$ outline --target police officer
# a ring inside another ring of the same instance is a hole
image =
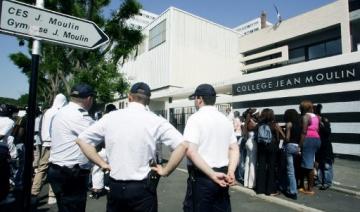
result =
[[[77,142],[87,157],[104,169],[110,170],[110,191],[108,196],[107,209],[108,212],[117,211],[157,211],[157,205],[156,182],[152,181],[149,175],[151,169],[149,163],[150,159],[155,159],[156,144],[160,142],[175,149],[172,154],[167,165],[162,171],[162,175],[168,175],[179,164],[187,149],[187,145],[183,140],[182,135],[166,120],[147,110],[151,94],[150,88],[146,83],[138,82],[133,85],[128,96],[129,103],[128,108],[120,110],[114,111],[105,116],[80,135]],[[108,165],[97,153],[93,146],[102,141],[105,138],[106,152],[109,163]]]
[[[92,106],[95,93],[92,87],[86,84],[78,84],[73,87],[70,94],[71,98],[69,104],[61,108],[54,117],[51,128],[51,144],[48,175],[48,180],[51,185],[56,197],[58,208],[60,212],[65,211],[71,211],[78,212],[85,211],[86,203],[86,195],[89,175],[91,166],[88,160],[82,152],[75,141],[79,134],[82,132],[93,123],[93,119],[89,116],[88,111]]]
[[[199,110],[189,118],[185,127],[184,134],[184,138],[189,144],[187,155],[189,160],[188,163],[188,169],[189,175],[186,195],[183,207],[184,211],[231,211],[230,201],[228,192],[229,186],[234,184],[234,174],[239,158],[239,151],[232,124],[228,121],[227,117],[218,111],[214,106],[216,99],[216,93],[213,87],[208,84],[201,84],[196,89],[194,93],[188,98],[195,100],[195,107]],[[220,180],[222,175],[216,175],[216,171],[221,172],[225,175],[224,180]],[[205,165],[199,166],[198,160],[203,161]],[[200,159],[195,156],[200,155]]]
[[[41,157],[40,159],[38,168],[33,180],[33,183],[31,193],[36,198],[40,193],[42,186],[43,182],[46,178],[49,164],[49,160],[51,143],[51,134],[50,136],[52,122],[54,117],[59,110],[61,108],[67,104],[67,100],[65,96],[60,93],[55,96],[52,107],[48,109],[40,119],[39,127],[40,135],[42,143]],[[50,185],[48,194],[49,194],[48,204],[55,204],[56,202],[55,196]]]

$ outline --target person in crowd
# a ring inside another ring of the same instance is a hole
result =
[[[77,84],[71,89],[70,98],[70,102],[59,110],[54,117],[50,128],[51,132],[50,135],[51,143],[48,173],[48,180],[55,194],[57,202],[58,210],[61,212],[66,211],[81,212],[85,212],[89,176],[90,172],[91,164],[79,148],[75,141],[79,134],[81,133],[94,122],[88,113],[93,104],[95,93],[92,87],[86,84]]]
[[[8,110],[12,111],[8,114],[8,117],[15,122],[12,129],[10,135],[7,136],[7,143],[9,150],[11,161],[11,173],[10,180],[12,185],[14,185],[14,174],[16,171],[16,162],[18,158],[18,155],[16,147],[14,135],[19,125],[14,125],[16,124],[16,122],[24,115],[20,116],[19,117],[20,110],[16,106],[8,105]],[[15,126],[16,126],[16,130],[15,127]]]
[[[313,191],[314,181],[314,166],[315,154],[320,147],[321,141],[320,143],[319,126],[320,120],[314,113],[313,106],[312,102],[308,100],[305,100],[300,103],[300,109],[302,117],[301,118],[301,133],[299,145],[300,145],[302,158],[301,163],[301,167],[300,186],[299,191],[305,194],[309,195],[313,195],[316,193]],[[307,179],[307,187],[305,187],[304,181],[305,175]]]
[[[9,150],[7,144],[4,142],[0,141],[0,205],[2,204],[9,203],[15,199],[11,199],[8,195],[10,190],[10,185],[9,181],[10,175],[10,159]],[[0,125],[2,124],[0,120]],[[2,130],[1,126],[0,130]]]
[[[10,184],[9,181],[11,172],[10,167],[10,157],[8,145],[8,137],[9,137],[11,133],[15,123],[10,117],[11,117],[13,112],[11,107],[9,105],[5,104],[0,104],[0,204],[3,203],[9,203],[10,201],[14,201],[14,199],[12,199],[8,196],[10,188]]]
[[[196,108],[198,111],[194,114],[190,116],[186,124],[184,132],[184,139],[189,142],[189,149],[187,153],[188,159],[188,169],[189,177],[187,181],[187,191],[183,206],[184,211],[231,211],[230,198],[229,200],[228,185],[235,185],[235,172],[239,158],[239,151],[233,127],[227,118],[214,107],[216,100],[216,92],[212,85],[206,84],[202,84],[197,87],[195,91],[189,98],[193,100]]]
[[[33,167],[35,174],[37,171],[37,169],[38,167],[41,154],[41,142],[39,132],[40,127],[39,126],[42,115],[42,113],[39,107],[37,107],[36,110],[35,122],[34,131],[34,154]]]
[[[113,111],[116,111],[117,109],[115,105],[113,104],[110,104],[106,105],[105,109],[104,114],[107,114]]]
[[[52,106],[49,109],[45,111],[39,122],[39,130],[40,138],[42,145],[41,154],[37,171],[34,177],[31,191],[31,195],[35,198],[39,195],[42,187],[47,178],[47,174],[49,165],[49,160],[51,144],[52,139],[51,138],[52,122],[55,116],[61,108],[67,104],[67,98],[62,94],[60,93],[55,96]],[[48,198],[48,204],[55,204],[56,200],[55,195],[50,185],[49,187]]]
[[[295,109],[289,109],[285,111],[284,117],[284,121],[286,125],[285,134],[286,134],[285,139],[285,146],[286,156],[287,164],[286,162],[287,178],[287,188],[283,188],[285,189],[284,194],[290,198],[297,199],[297,185],[296,174],[294,174],[300,170],[295,170],[294,162],[296,158],[300,155],[300,151],[299,144],[301,131],[300,124],[300,116]]]
[[[235,111],[234,114],[234,121],[233,119],[234,130],[237,141],[239,148],[240,155],[239,162],[236,173],[235,177],[238,182],[242,183],[244,182],[245,162],[246,150],[245,145],[245,141],[243,138],[243,125],[239,111]]]
[[[97,199],[101,196],[106,193],[104,181],[105,174],[102,170],[100,166],[94,165],[92,169],[92,185],[91,192],[89,196],[89,197],[93,199]],[[96,146],[98,153],[103,160],[107,162],[106,152],[104,142],[101,142],[100,144]],[[116,107],[114,104],[109,104],[105,106],[104,116],[105,116],[109,113],[118,109]]]
[[[7,144],[8,140],[8,138],[11,134],[13,128],[15,124],[15,123],[11,118],[14,111],[12,106],[5,104],[0,104],[0,142]]]
[[[257,129],[257,125],[259,113],[258,109],[250,108],[246,114],[245,125],[247,139],[245,144],[246,150],[245,168],[244,179],[244,187],[253,189],[256,183],[256,175],[255,170],[256,172],[257,156],[257,144],[255,140],[255,134]]]
[[[12,155],[10,152],[10,154],[12,158],[13,172],[13,176],[14,188],[16,191],[22,192],[23,188],[23,174],[25,162],[25,146],[27,125],[27,111],[23,116],[17,115],[17,119],[15,123],[15,125],[12,132],[13,142],[15,146],[15,152],[14,150]]]
[[[110,190],[108,194],[107,209],[108,212],[117,211],[157,211],[157,196],[156,189],[159,178],[155,171],[162,175],[169,175],[176,167],[180,162],[184,156],[188,146],[179,132],[166,120],[158,116],[145,108],[150,102],[151,91],[149,86],[143,82],[138,82],[132,86],[128,95],[129,104],[127,108],[111,112],[80,134],[77,143],[88,158],[103,169],[110,171],[110,180],[109,184]],[[153,172],[150,166],[157,166],[151,162],[155,160],[156,143],[161,142],[174,149],[166,166],[162,168],[158,165]],[[102,142],[105,139],[107,163],[98,155],[94,146]]]
[[[232,112],[232,108],[230,107],[228,108],[226,108],[225,113],[228,120],[232,123],[234,118],[234,113]]]
[[[330,122],[327,118],[323,116],[321,112],[322,110],[322,104],[317,104],[315,108],[315,113],[318,117],[320,120],[319,132],[321,143],[319,151],[317,152],[318,172],[318,180],[321,185],[320,188],[321,190],[325,190],[329,188],[332,184],[333,174],[333,169],[334,157],[332,145],[330,138],[331,134],[331,129]]]
[[[278,195],[275,175],[276,171],[276,166],[277,153],[279,149],[280,136],[284,137],[284,134],[280,126],[275,121],[275,116],[273,110],[268,108],[262,110],[260,117],[260,120],[258,124],[257,141],[257,150],[258,155],[257,160],[258,164],[257,168],[256,187],[256,191],[258,194],[273,195],[271,196]]]

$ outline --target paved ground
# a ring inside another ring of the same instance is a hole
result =
[[[159,212],[182,212],[182,202],[184,198],[185,194],[185,186],[187,174],[180,171],[175,171],[171,176],[167,178],[163,178],[160,183],[158,189],[159,208]],[[250,195],[234,190],[230,191],[232,206],[232,211],[247,211],[264,212],[265,207],[267,211],[282,212],[289,211],[288,207],[283,206],[271,203]],[[87,212],[100,212],[105,211],[106,205],[106,197],[104,196],[97,200],[88,199],[87,204]],[[41,200],[37,211],[41,211],[53,212],[57,211],[57,207],[54,205],[50,206],[46,204],[47,199],[45,192]]]
[[[254,191],[239,186],[235,186],[230,191],[232,207],[232,211],[264,211],[268,212],[275,211],[342,211],[356,212],[360,209],[360,196],[337,191],[336,189],[331,189],[324,191],[317,190],[314,196],[299,195],[298,200],[292,200],[282,195],[275,197],[270,197],[262,195],[256,195]],[[182,202],[184,198],[187,174],[185,171],[185,162],[183,161],[179,168],[170,177],[161,179],[158,190],[159,208],[159,212],[173,212],[182,211]],[[338,185],[333,187],[345,188],[351,191],[359,191],[356,189],[360,188],[360,162],[341,159],[337,159],[334,165],[334,171],[335,175],[334,180]],[[103,197],[98,200],[88,199],[87,211],[92,212],[98,212],[105,211],[106,198]],[[57,211],[56,206],[50,206],[46,205],[46,197],[39,203],[42,204],[38,211]]]
[[[347,188],[356,191],[360,191],[360,161],[349,160],[343,159],[337,159],[339,158],[335,159],[334,168],[334,185]]]
[[[241,186],[234,186],[230,192],[233,211],[259,211],[263,212],[280,211],[352,211],[359,211],[360,205],[360,162],[341,159],[337,159],[334,168],[335,177],[334,178],[335,184],[332,189],[324,191],[316,190],[316,194],[312,196],[299,195],[298,200],[292,200],[280,195],[276,197],[270,197],[263,195],[256,195],[254,191],[245,188]],[[179,168],[168,178],[162,178],[158,188],[159,212],[173,212],[182,211],[182,204],[185,194],[185,189],[187,174],[185,168],[185,162],[183,161]],[[45,186],[41,193],[38,206],[36,211],[45,212],[53,212],[57,211],[56,205],[47,205],[47,199],[46,195],[47,187]],[[87,206],[87,211],[92,212],[100,212],[105,211],[106,201],[105,196],[97,200],[88,199]],[[6,206],[0,206],[0,211],[19,211],[20,203]]]

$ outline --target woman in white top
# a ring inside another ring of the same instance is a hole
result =
[[[244,172],[244,186],[248,188],[254,188],[256,181],[255,171],[257,159],[257,144],[255,140],[255,133],[257,126],[257,120],[259,115],[259,111],[257,109],[253,109],[249,108],[246,117],[245,124],[245,128],[247,132],[247,140],[245,145],[246,147],[245,174]]]

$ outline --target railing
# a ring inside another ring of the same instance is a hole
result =
[[[183,133],[184,131],[185,126],[188,119],[192,114],[196,112],[196,108],[194,107],[184,107],[182,108],[171,108],[170,111],[170,118],[169,120],[172,125],[180,132]],[[224,113],[225,114],[226,109],[231,107],[231,104],[217,104],[216,106],[220,112]]]

